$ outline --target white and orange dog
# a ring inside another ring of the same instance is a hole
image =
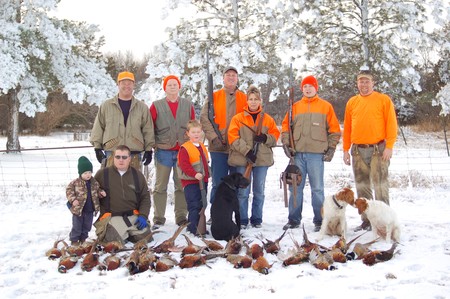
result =
[[[355,206],[358,210],[359,214],[365,213],[371,225],[372,230],[375,238],[379,236],[384,239],[388,242],[400,242],[400,226],[395,212],[390,206],[383,202],[378,200],[371,200],[364,198],[359,198],[355,200]]]
[[[326,197],[322,208],[322,225],[317,238],[316,241],[322,240],[325,235],[338,235],[346,238],[347,225],[346,218],[346,208],[348,204],[353,206],[354,202],[354,193],[351,189],[347,188],[343,188],[334,195]]]

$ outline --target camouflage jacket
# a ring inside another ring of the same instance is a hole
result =
[[[87,199],[87,191],[86,182],[82,178],[78,177],[69,183],[66,189],[66,195],[67,199],[71,206],[70,210],[73,214],[77,216],[81,216],[83,209]],[[99,192],[101,191],[99,183],[98,183],[93,176],[90,181],[91,183],[91,196],[93,203],[95,212],[95,216],[100,209]],[[78,200],[79,205],[75,206],[73,204],[74,200]]]

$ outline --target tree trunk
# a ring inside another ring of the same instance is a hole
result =
[[[362,46],[364,54],[364,61],[363,68],[365,69],[369,69],[370,67],[369,61],[370,57],[369,46],[369,16],[368,1],[366,0],[361,0],[361,7],[360,5],[361,13],[362,37]]]
[[[14,152],[20,152],[19,133],[19,101],[17,97],[18,89],[12,89],[7,93],[8,103],[8,107],[10,116],[10,120],[8,126],[7,140],[6,147],[7,153]]]

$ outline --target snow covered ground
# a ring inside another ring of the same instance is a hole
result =
[[[92,148],[58,149],[43,151],[24,151],[20,154],[0,154],[0,208],[2,215],[0,219],[0,298],[112,298],[142,298],[194,296],[198,298],[279,298],[295,296],[301,298],[450,298],[450,238],[448,234],[450,226],[450,162],[442,136],[438,134],[418,134],[406,129],[407,146],[401,139],[397,143],[391,165],[391,205],[397,212],[402,228],[401,244],[392,260],[369,267],[357,260],[337,265],[337,271],[320,271],[308,263],[284,267],[275,255],[265,255],[272,265],[269,275],[262,275],[251,269],[235,269],[223,258],[211,259],[206,266],[190,269],[175,268],[165,272],[144,272],[130,277],[126,268],[105,272],[95,269],[91,272],[81,272],[80,263],[64,275],[57,271],[58,262],[46,259],[45,253],[59,237],[68,239],[72,217],[65,204],[65,186],[77,175],[77,158],[84,154],[94,163],[94,171],[99,167]],[[269,240],[274,240],[282,234],[282,226],[287,222],[287,210],[283,202],[283,193],[279,186],[279,176],[288,162],[281,148],[275,148],[275,166],[270,168],[267,178],[263,228],[243,230],[245,239],[258,241],[256,235],[260,233]],[[347,182],[353,186],[351,169],[342,163],[342,150],[338,148],[333,161],[326,164],[326,194],[332,194]],[[49,137],[24,136],[20,138],[22,148],[89,146],[87,141],[74,142],[69,134],[55,134]],[[303,223],[310,239],[314,242],[317,234],[313,232],[311,198],[307,186],[303,211]],[[155,240],[149,245],[158,244],[172,235],[175,230],[172,199],[166,215],[168,219],[162,233],[155,235]],[[347,207],[348,239],[358,236],[352,229],[361,223],[356,209]],[[283,253],[294,247],[291,238],[287,236],[280,241]],[[372,245],[372,249],[388,249],[391,245],[382,240]],[[290,232],[299,243],[303,242],[301,229],[295,229]],[[328,236],[319,243],[330,247],[338,238]],[[368,242],[374,238],[368,232],[357,241]],[[185,240],[181,235],[176,241],[176,245],[185,245]],[[0,137],[0,150],[5,148],[6,138]],[[194,243],[202,244],[199,239],[193,238]],[[153,173],[149,173],[151,186]],[[180,259],[177,252],[173,257]],[[90,237],[96,237],[93,230]]]

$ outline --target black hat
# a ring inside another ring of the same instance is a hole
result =
[[[224,74],[229,71],[231,70],[237,73],[238,75],[238,72],[236,68],[232,66],[227,66],[229,67],[226,67],[223,73]]]
[[[84,156],[81,156],[78,160],[78,172],[80,176],[85,172],[88,171],[93,171],[93,166],[89,159]]]

